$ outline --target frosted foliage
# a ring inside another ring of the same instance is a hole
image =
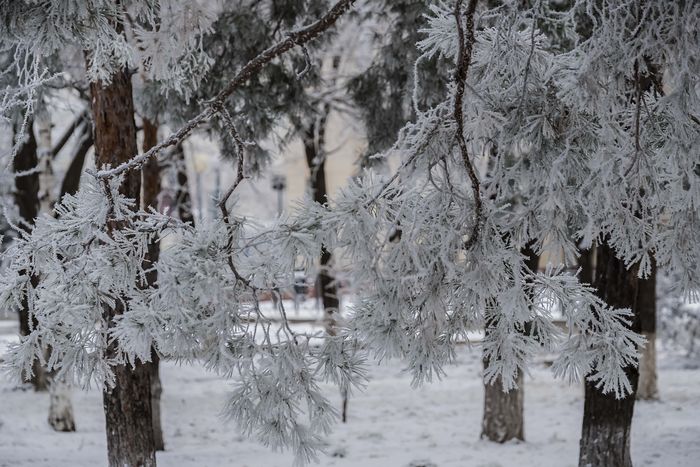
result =
[[[563,252],[566,262],[574,263],[579,246],[606,239],[628,264],[638,263],[642,276],[648,273],[652,254],[659,263],[681,271],[680,289],[693,293],[700,284],[698,223],[698,140],[700,125],[692,111],[697,101],[699,66],[694,53],[699,47],[700,4],[690,2],[624,2],[596,7],[597,2],[581,2],[571,11],[553,11],[545,1],[524,9],[521,2],[507,2],[491,10],[477,10],[475,34],[462,111],[464,135],[472,162],[482,164],[480,194],[484,213],[477,243],[470,248],[464,248],[479,217],[464,161],[455,142],[457,126],[453,109],[458,88],[453,84],[444,102],[426,110],[416,109],[418,119],[403,129],[395,146],[377,158],[399,153],[404,163],[389,180],[378,180],[369,172],[342,194],[328,213],[320,214],[328,232],[339,232],[325,241],[348,254],[353,282],[363,293],[352,322],[354,332],[366,338],[379,357],[405,355],[417,383],[439,374],[452,355],[454,342],[472,328],[488,327],[484,350],[490,362],[485,378],[502,377],[505,390],[513,386],[517,369],[524,370],[529,357],[542,345],[561,350],[554,371],[573,380],[588,376],[604,391],[623,396],[632,390],[622,368],[636,364],[636,347],[643,341],[629,329],[629,311],[610,309],[574,278],[557,269],[543,275],[527,270],[519,251],[531,241],[539,251]],[[425,39],[418,44],[425,58],[457,59],[459,42],[452,5],[432,6]],[[573,333],[562,339],[546,320],[553,307],[560,307]],[[594,23],[590,37],[576,35],[588,21]],[[524,326],[532,320],[536,333]]]
[[[586,242],[597,235],[608,234],[616,250],[628,263],[639,262],[641,273],[646,275],[651,264],[650,254],[654,254],[658,263],[679,273],[678,290],[696,291],[700,282],[700,121],[695,114],[700,104],[700,63],[695,52],[700,48],[700,4],[696,2],[613,2],[615,6],[605,4],[595,11],[595,2],[582,3],[593,14],[596,33],[571,54],[569,59],[578,61],[581,65],[562,81],[560,93],[563,103],[568,106],[576,105],[586,119],[596,142],[587,153],[587,183],[580,189],[582,210],[589,223],[578,232]],[[630,99],[630,93],[637,93],[639,99]]]
[[[557,352],[554,373],[573,381],[586,378],[620,398],[632,391],[624,369],[635,364],[642,338],[630,330],[631,311],[611,308],[562,266],[539,272],[529,270],[521,251],[531,244],[539,252],[561,252],[567,264],[593,242],[608,241],[622,259],[646,275],[652,258],[678,275],[677,287],[691,294],[700,287],[700,191],[698,98],[700,3],[579,0],[571,10],[539,0],[526,7],[520,0],[503,2],[490,10],[480,3],[471,22],[460,15],[462,33],[475,23],[473,48],[461,46],[452,5],[441,3],[431,8],[418,60],[439,57],[462,72],[448,84],[441,102],[419,109],[421,86],[416,82],[414,120],[403,127],[392,147],[374,158],[400,157],[401,165],[390,177],[367,169],[324,207],[307,200],[291,216],[266,227],[226,214],[236,209],[222,202],[223,218],[191,227],[162,214],[139,212],[118,191],[122,169],[103,169],[75,197],[67,196],[57,208],[60,218],[41,217],[31,234],[23,234],[3,256],[9,265],[0,277],[0,307],[19,307],[25,298],[38,325],[13,348],[7,361],[16,374],[30,372],[34,358],[44,359],[43,347],[51,347],[46,366],[75,381],[113,384],[113,366],[148,360],[153,345],[168,358],[200,361],[235,382],[226,411],[244,431],[269,445],[294,447],[300,461],[312,459],[335,415],[319,386],[326,381],[347,389],[363,384],[363,348],[379,359],[403,357],[416,385],[442,376],[458,342],[469,338],[469,331],[485,328],[486,379],[514,388],[517,373],[526,371],[533,354],[543,348]],[[91,77],[106,77],[114,63],[141,62],[163,81],[192,72],[199,62],[199,39],[210,17],[193,2],[191,15],[180,2],[124,2],[132,20],[126,32],[147,46],[141,51],[111,26],[127,16],[110,1],[1,2],[3,35],[15,35],[19,45],[33,51],[81,39],[95,52]],[[353,312],[336,338],[293,332],[281,305],[268,317],[257,301],[293,284],[297,267],[311,272],[323,245],[334,252],[356,294]],[[158,24],[184,34],[168,45],[150,40],[148,34]],[[143,264],[148,241],[160,238],[164,247],[157,264]],[[244,179],[245,145],[236,148],[240,170],[224,202]],[[185,135],[217,112],[208,108],[176,134]],[[566,319],[570,332],[565,335],[550,323],[555,310]],[[143,276],[150,267],[158,270],[158,288],[148,287]],[[198,59],[172,62],[171,48]],[[34,288],[30,275],[41,279]]]
[[[639,263],[642,276],[649,272],[651,254],[661,264],[682,272],[679,289],[691,292],[700,286],[699,176],[700,121],[693,113],[698,106],[700,65],[694,52],[700,47],[700,5],[696,2],[580,2],[564,14],[548,10],[546,1],[524,10],[516,1],[482,13],[483,29],[477,29],[465,100],[465,131],[476,150],[486,155],[488,168],[483,175],[483,195],[508,208],[502,215],[509,234],[521,245],[528,239],[535,239],[541,249],[546,240],[552,249],[563,251],[568,262],[576,257],[576,239],[585,246],[605,237],[628,264]],[[450,11],[434,7],[427,38],[419,44],[426,55],[455,56],[456,34]],[[593,21],[591,38],[581,37],[572,49],[561,52],[560,38],[537,29],[538,21],[571,37],[578,22]]]
[[[142,66],[147,78],[161,82],[165,88],[185,93],[197,85],[197,79],[207,68],[209,60],[202,48],[201,39],[216,18],[211,2],[183,0],[129,0],[121,2],[106,0],[0,0],[0,35],[4,43],[11,44],[30,57],[46,57],[67,46],[76,46],[88,52],[88,75],[90,79],[108,81],[115,71],[125,66],[133,67]],[[36,74],[23,71],[22,85],[30,85]]]
[[[232,378],[234,385],[227,412],[246,433],[254,435],[267,445],[293,447],[300,462],[312,459],[337,415],[318,385],[325,380],[349,389],[364,384],[363,356],[346,332],[334,337],[293,332],[284,318],[264,315],[257,304],[260,289],[272,293],[279,287],[291,285],[298,258],[316,258],[321,247],[307,229],[294,224],[267,231],[245,231],[239,221],[232,228],[220,221],[196,229],[164,215],[132,211],[134,203],[118,194],[119,179],[112,180],[108,196],[96,183],[88,181],[75,197],[67,195],[56,209],[60,219],[48,216],[39,218],[32,233],[17,240],[4,255],[11,261],[0,278],[0,308],[17,308],[26,297],[30,315],[37,323],[29,335],[11,348],[7,358],[16,375],[30,373],[34,359],[44,359],[44,349],[51,348],[45,365],[67,379],[81,384],[114,384],[113,366],[150,360],[153,345],[167,358],[203,361],[208,368]],[[158,265],[158,288],[147,287],[144,274],[152,265],[143,262],[149,241],[157,237],[171,246],[164,247]],[[228,261],[233,262],[246,281],[236,278]],[[38,287],[33,287],[29,275],[41,276]],[[285,318],[283,308],[275,312]],[[272,265],[267,254],[277,259]]]

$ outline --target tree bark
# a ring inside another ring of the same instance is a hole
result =
[[[639,366],[639,383],[637,393],[637,400],[654,400],[659,398],[657,382],[656,360],[656,265],[654,261],[649,278],[639,280],[639,293],[637,299],[637,310],[640,319],[641,333],[647,340],[646,346],[641,351]]]
[[[512,439],[524,440],[524,419],[523,415],[524,405],[524,397],[523,376],[520,371],[516,378],[517,387],[507,392],[503,391],[502,382],[499,378],[491,384],[484,384],[484,409],[483,413],[481,438],[500,443],[504,443]],[[483,359],[484,368],[488,367],[488,359]]]
[[[162,387],[159,374],[159,368],[160,358],[157,350],[154,346],[151,351],[151,360],[148,364],[150,370],[151,384],[152,427],[155,449],[159,451],[164,451],[164,442],[160,412],[160,401],[162,393]],[[143,207],[147,209],[152,208],[158,210],[158,198],[161,192],[160,167],[157,159],[150,159],[144,166],[142,170],[142,195]],[[143,118],[143,151],[146,152],[158,143],[157,133],[158,129],[157,124],[148,119]],[[159,242],[155,240],[149,244],[145,267],[147,269],[153,268],[159,259],[160,247]],[[147,286],[155,288],[157,281],[157,272],[154,268],[146,273]]]
[[[115,379],[114,387],[103,389],[103,402],[105,414],[109,467],[150,467],[156,465],[155,446],[153,437],[151,395],[151,374],[149,365],[137,361],[134,366],[118,365],[113,368]],[[113,75],[109,84],[98,81],[91,83],[91,104],[95,131],[94,136],[97,167],[114,166],[126,161],[137,152],[131,79],[127,69],[122,69]],[[132,170],[126,174],[121,189],[124,194],[138,201],[140,193],[140,173]],[[105,310],[109,322],[124,310],[119,306]],[[108,356],[116,351],[112,343],[107,350]]]
[[[579,279],[581,283],[587,284],[592,286],[595,275],[595,268],[596,246],[592,245],[589,249],[582,251],[579,258],[579,264],[580,270]]]
[[[585,396],[582,433],[580,443],[579,467],[632,467],[630,444],[631,425],[639,373],[637,367],[632,366],[625,369],[632,387],[632,394],[622,399],[617,399],[613,393],[604,394],[596,388],[594,383],[587,380],[585,384]],[[619,308],[630,308],[634,313],[630,326],[633,331],[640,332],[641,328],[639,316],[637,312],[637,298],[639,281],[637,275],[637,267],[632,267],[629,271],[625,266],[624,262],[618,259],[610,246],[605,243],[596,246],[596,267],[594,285],[600,298],[611,306]]]
[[[303,140],[307,164],[310,172],[309,184],[312,196],[315,202],[323,205],[327,204],[327,187],[325,173],[325,157],[323,150],[326,117],[323,117],[308,127],[304,135]],[[332,253],[323,246],[321,251],[320,266],[317,282],[324,312],[324,326],[327,333],[332,336],[336,334],[337,322],[337,314],[339,310],[339,300],[336,282],[330,269],[332,262]]]
[[[39,172],[35,172],[15,178],[15,199],[20,219],[19,226],[27,232],[30,232],[39,213],[40,204],[39,195]],[[13,161],[13,170],[18,173],[32,170],[38,166],[38,150],[36,138],[33,129],[33,122],[31,119],[27,125],[27,135],[18,135],[19,128],[15,128],[15,139],[26,137]],[[35,391],[45,391],[49,388],[46,373],[38,359],[35,359],[32,368],[33,376],[26,375],[25,380],[31,383]],[[19,312],[19,330],[22,337],[30,334],[32,328],[37,324],[35,319],[29,317],[29,310],[28,297],[23,297]],[[32,276],[31,280],[33,287],[38,286],[38,278]]]
[[[484,383],[484,406],[481,437],[494,442],[503,443],[513,439],[524,440],[524,376],[519,372],[516,378],[516,387],[505,393],[500,377],[491,384]],[[521,252],[526,258],[526,266],[535,273],[538,269],[539,257],[529,246],[524,248]],[[484,357],[483,362],[484,368],[488,367],[489,361]],[[489,332],[487,325],[485,332]],[[529,332],[528,325],[525,332]]]

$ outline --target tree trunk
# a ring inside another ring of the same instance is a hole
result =
[[[120,365],[113,367],[115,379],[114,387],[103,389],[103,402],[105,414],[109,467],[148,467],[156,465],[155,448],[153,436],[151,399],[151,375],[149,365],[137,361],[134,366]],[[110,84],[104,84],[100,81],[93,82],[90,86],[92,100],[91,104],[95,129],[94,138],[95,143],[96,165],[102,167],[109,165],[113,167],[126,161],[137,153],[132,88],[129,72],[123,69],[112,75]],[[140,193],[140,173],[132,170],[127,173],[121,187],[124,194],[138,201]],[[105,310],[109,321],[125,310],[118,307]],[[112,343],[107,350],[107,358],[115,351]]]
[[[524,376],[519,372],[516,378],[516,387],[504,393],[501,379],[499,378],[491,384],[484,383],[484,406],[481,437],[499,443],[503,443],[513,439],[524,440]],[[532,272],[537,272],[539,257],[529,246],[524,248],[521,252],[526,258],[526,265]],[[484,368],[488,367],[489,361],[484,357],[483,362]],[[487,326],[484,332],[489,332]],[[530,330],[526,328],[526,333]]]
[[[315,202],[323,205],[327,204],[327,189],[325,173],[325,157],[323,150],[326,117],[314,122],[305,132],[303,140],[306,158],[310,173],[309,183],[312,196]],[[323,246],[321,251],[320,264],[320,269],[317,282],[324,312],[324,325],[326,332],[330,335],[335,335],[337,326],[337,314],[339,310],[339,300],[336,282],[330,269],[332,262],[332,253]]]
[[[194,225],[195,221],[194,219],[187,172],[187,168],[185,159],[185,155],[182,143],[182,141],[173,147],[174,155],[174,159],[176,167],[176,179],[177,183],[176,198],[176,204],[179,216],[181,221]]]
[[[40,204],[40,212],[50,214],[53,202],[51,192],[54,185],[54,176],[51,162],[53,158],[51,133],[52,129],[52,123],[49,115],[45,115],[37,119],[38,135],[38,148],[40,188],[39,196]]]
[[[159,369],[160,357],[155,348],[152,348],[151,355],[151,361],[149,364],[151,375],[151,395],[152,417],[152,428],[154,440],[154,446],[157,451],[165,451],[164,439],[161,421],[161,411],[160,411],[162,391],[162,385],[159,373]]]
[[[64,382],[58,381],[52,375],[50,385],[50,402],[48,420],[49,423],[55,431],[64,432],[72,432],[76,430],[71,399],[71,393],[69,388]]]
[[[630,433],[639,373],[637,367],[632,366],[625,369],[632,387],[632,393],[623,399],[617,399],[613,393],[604,394],[590,381],[585,381],[585,396],[582,433],[580,443],[579,467],[631,467]],[[594,285],[600,298],[611,306],[619,308],[630,308],[634,313],[630,328],[637,333],[641,330],[639,316],[636,310],[638,287],[637,267],[627,270],[624,263],[616,257],[614,252],[605,242],[596,247],[596,267]]]
[[[593,285],[595,273],[595,268],[596,246],[592,245],[589,249],[582,251],[579,258],[579,266],[580,268],[579,281],[584,284]]]
[[[39,196],[40,204],[40,213],[50,215],[54,202],[52,192],[55,182],[52,164],[54,153],[52,146],[52,122],[49,114],[45,114],[37,121],[39,134],[38,143],[40,192]],[[48,372],[47,377],[50,395],[48,422],[55,431],[64,432],[70,432],[75,431],[75,425],[70,388],[64,381],[55,378],[55,372]],[[59,142],[64,145],[68,138],[63,139]],[[50,354],[50,347],[45,351]]]
[[[164,442],[160,412],[160,402],[162,391],[162,387],[159,374],[159,366],[160,358],[155,346],[151,351],[151,361],[148,365],[150,369],[151,385],[152,425],[155,449],[159,451],[164,451]],[[152,208],[158,210],[158,200],[161,190],[159,161],[151,158],[144,166],[142,170],[142,192],[144,209]],[[159,127],[148,119],[143,118],[143,151],[146,152],[158,143],[157,132]],[[148,255],[145,261],[145,268],[152,268],[159,259],[160,246],[158,241],[153,241],[148,246]],[[155,288],[157,280],[157,271],[153,269],[146,274],[147,285]]]
[[[103,401],[106,424],[108,456],[109,467],[151,467],[156,466],[155,448],[153,437],[152,416],[150,392],[151,388],[151,378],[149,365],[138,362],[133,369],[127,365],[121,365],[114,367],[115,385],[113,389],[103,391]]]
[[[36,171],[27,175],[15,177],[15,200],[19,213],[19,224],[25,231],[30,232],[38,215],[40,206],[39,195],[39,175]],[[18,172],[25,172],[36,168],[38,164],[37,143],[33,129],[33,120],[27,123],[26,135],[17,134],[20,128],[15,128],[15,139],[26,137],[13,161],[13,171]],[[25,377],[26,381],[30,382],[36,391],[45,391],[49,388],[45,370],[39,361],[35,358],[32,369],[33,375]],[[29,306],[27,297],[23,297],[19,312],[19,330],[22,337],[30,334],[32,328],[37,324],[35,320],[29,316]],[[34,287],[38,286],[38,278],[32,276],[31,280]]]
[[[656,265],[654,262],[650,276],[648,278],[639,280],[639,291],[637,299],[637,311],[640,319],[641,333],[647,340],[646,346],[641,351],[639,366],[639,383],[637,391],[637,400],[653,400],[658,399],[658,395],[656,363]]]
[[[310,173],[309,184],[312,196],[315,202],[323,205],[327,203],[328,193],[325,172],[326,155],[324,151],[326,123],[329,112],[329,107],[325,105],[321,118],[314,120],[313,124],[309,126],[303,136],[303,141],[307,164]],[[324,327],[327,334],[334,337],[337,333],[338,317],[340,303],[337,284],[331,270],[332,264],[332,254],[326,247],[322,245],[320,261],[320,270],[316,282],[323,307],[324,319]],[[347,420],[348,394],[343,390],[341,394],[342,400],[341,419],[344,424]]]
[[[516,379],[517,388],[504,393],[500,377],[491,384],[484,384],[484,406],[481,437],[494,442],[503,443],[512,439],[524,440],[524,419],[523,415],[524,401],[523,374],[519,372]],[[488,360],[483,359],[484,368],[488,367]]]

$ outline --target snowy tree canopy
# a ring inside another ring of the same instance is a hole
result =
[[[196,84],[198,78],[207,67],[210,60],[202,51],[202,37],[209,29],[217,14],[209,2],[170,0],[151,1],[133,0],[118,2],[103,0],[3,0],[0,4],[0,36],[30,63],[34,60],[49,56],[65,47],[78,47],[86,51],[88,78],[108,82],[115,71],[125,66],[132,67],[142,66],[149,79],[160,81],[168,88],[182,92]],[[16,66],[23,72],[27,72],[27,64],[17,61]],[[25,82],[31,75],[21,74]]]

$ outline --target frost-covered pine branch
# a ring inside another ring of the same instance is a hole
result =
[[[364,360],[357,344],[344,332],[335,337],[294,332],[279,316],[267,316],[261,309],[257,292],[274,290],[292,284],[299,257],[307,258],[310,266],[321,248],[306,228],[294,225],[271,231],[250,230],[237,218],[230,225],[220,220],[194,228],[164,215],[133,211],[133,202],[119,194],[120,177],[110,181],[112,209],[100,183],[88,182],[75,197],[67,195],[57,207],[58,219],[43,215],[32,232],[17,240],[4,255],[11,261],[1,277],[0,307],[13,308],[27,298],[30,315],[37,323],[29,335],[11,348],[7,360],[16,375],[31,374],[32,361],[44,358],[44,349],[50,349],[45,365],[59,377],[82,384],[113,385],[113,367],[151,359],[151,348],[155,346],[162,355],[184,361],[201,360],[208,368],[237,381],[228,405],[228,413],[247,434],[253,434],[271,447],[290,446],[302,460],[309,460],[322,445],[320,441],[335,419],[335,412],[318,385],[325,380],[348,388],[364,384]],[[149,241],[157,236],[165,246],[158,260],[158,288],[145,287],[144,259]],[[104,309],[122,308],[112,324]],[[245,279],[245,283],[228,268],[230,257]],[[32,274],[42,277],[37,287],[27,278]]]

